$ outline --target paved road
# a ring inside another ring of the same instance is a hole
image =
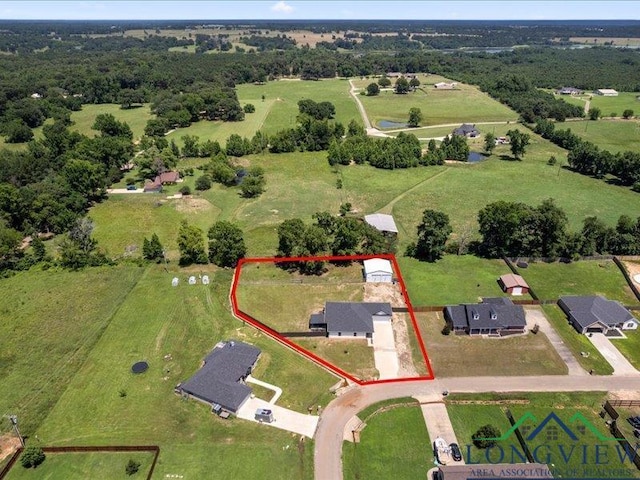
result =
[[[545,334],[552,345],[567,366],[569,375],[588,375],[576,359],[571,351],[566,345],[556,331],[551,325],[546,317],[539,307],[525,308],[526,317],[528,326],[531,329],[537,323],[541,332]]]
[[[329,404],[322,413],[316,432],[314,464],[316,480],[339,480],[343,479],[341,456],[344,427],[351,418],[361,410],[372,404],[389,399],[411,396],[430,396],[446,390],[453,393],[504,392],[546,392],[640,390],[640,377],[566,375],[568,376],[498,377],[463,377],[440,379],[429,381],[413,381],[352,387]]]
[[[440,394],[435,394],[427,397],[422,396],[416,397],[420,403],[422,413],[431,443],[439,437],[444,439],[447,444],[455,443],[459,443],[456,436],[450,420],[448,412]],[[463,464],[464,460],[457,462],[450,458],[446,464],[456,463]]]

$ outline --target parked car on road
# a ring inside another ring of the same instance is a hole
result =
[[[461,461],[462,457],[461,452],[459,447],[457,443],[452,443],[448,446],[450,447],[451,455],[454,461]]]

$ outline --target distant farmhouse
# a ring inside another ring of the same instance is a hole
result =
[[[252,391],[243,381],[251,374],[262,352],[258,348],[242,342],[232,341],[218,343],[211,353],[206,357],[202,366],[190,379],[176,386],[175,392],[187,397],[193,398],[212,406],[212,410],[218,412],[222,411],[236,414],[242,405],[250,398]]]
[[[630,312],[619,303],[615,301],[609,300],[601,296],[564,296],[559,299],[558,304],[568,317],[569,321],[579,333],[606,333],[612,330],[620,329],[623,330],[633,330],[638,329],[639,323],[637,319],[632,316]]]
[[[371,214],[364,217],[365,222],[372,226],[384,234],[389,235],[397,235],[398,231],[397,227],[393,218],[393,216],[385,214]]]
[[[465,304],[454,306],[446,306],[444,310],[444,317],[455,334],[502,336],[524,333],[526,326],[525,312],[522,306],[516,305],[508,298],[484,298],[482,302],[477,304]]]
[[[389,303],[343,302],[326,302],[323,312],[311,315],[308,328],[315,331],[325,331],[327,337],[333,338],[338,337],[363,338],[372,339],[374,331],[374,322],[391,322],[392,308]]]
[[[454,82],[449,83],[445,82],[439,82],[433,85],[435,89],[444,90],[451,90],[456,88],[458,83]]]
[[[474,125],[468,124],[464,124],[459,127],[453,130],[453,135],[464,136],[468,138],[474,138],[480,135],[480,131]]]
[[[505,274],[499,278],[498,282],[504,292],[516,296],[527,294],[529,291],[529,287],[527,283],[522,276],[514,274]]]
[[[154,180],[146,183],[143,190],[147,193],[157,192],[161,192],[164,185],[173,184],[177,183],[181,181],[180,177],[179,172],[175,171],[167,171],[169,172],[164,172],[156,176]]]
[[[618,92],[616,90],[612,89],[608,89],[604,88],[606,89],[599,89],[595,91],[596,94],[602,96],[618,96]]]
[[[583,94],[583,90],[578,89],[573,87],[564,87],[556,91],[557,94],[564,95],[579,95]]]

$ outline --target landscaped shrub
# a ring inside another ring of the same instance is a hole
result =
[[[46,457],[41,447],[31,446],[30,447],[26,447],[21,457],[21,463],[24,468],[35,468],[39,465],[43,463]]]
[[[491,438],[496,438],[502,436],[498,428],[490,424],[488,424],[479,428],[477,432],[472,435],[472,440],[475,446],[482,449],[489,448],[495,446],[497,442],[494,440],[488,440]]]
[[[191,195],[191,188],[187,185],[185,185],[181,187],[179,191],[182,195]]]

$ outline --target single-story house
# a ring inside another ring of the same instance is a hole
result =
[[[206,357],[202,366],[190,379],[176,386],[175,391],[183,396],[190,397],[208,404],[217,411],[222,410],[235,414],[251,395],[252,391],[244,382],[247,376],[251,374],[261,354],[259,349],[249,344],[237,341],[228,341],[217,344],[211,353]]]
[[[151,193],[162,192],[163,188],[162,184],[160,183],[155,180],[151,181],[149,181],[145,183],[143,190],[146,193]]]
[[[446,82],[437,82],[439,83],[434,84],[434,88],[444,90],[449,90],[453,89],[457,87],[457,83],[455,82],[448,83]]]
[[[342,337],[373,338],[374,329],[373,325],[373,321],[387,322],[391,321],[392,313],[392,308],[389,303],[359,302],[326,302],[323,312],[311,315],[308,327],[312,330],[325,330],[328,337]]]
[[[444,317],[451,327],[453,332],[458,334],[502,336],[525,333],[526,323],[524,308],[520,305],[515,305],[509,298],[484,298],[480,304],[464,304],[453,306],[446,306],[444,310]]]
[[[606,333],[611,329],[633,330],[638,329],[639,323],[637,319],[626,309],[618,302],[607,299],[601,296],[564,296],[559,299],[558,305],[566,314],[570,322],[579,333],[586,333],[599,332]]]
[[[143,191],[147,193],[156,192],[161,192],[163,189],[163,185],[174,184],[180,181],[180,177],[179,172],[175,171],[169,171],[167,172],[163,172],[156,176],[153,181],[146,182],[144,186]]]
[[[562,87],[561,89],[557,90],[557,93],[561,95],[580,95],[584,92],[582,90],[572,87]]]
[[[598,89],[594,92],[598,95],[605,96],[618,96],[618,92],[616,91],[617,90],[604,88],[605,89]]]
[[[529,287],[525,280],[524,280],[522,276],[513,273],[503,275],[499,278],[498,282],[504,292],[517,296],[529,293]]]
[[[468,124],[464,124],[459,127],[453,130],[453,134],[463,136],[470,138],[474,138],[480,135],[480,131],[474,125]]]
[[[371,214],[364,217],[365,222],[372,226],[381,232],[385,234],[391,234],[396,235],[398,231],[397,227],[393,218],[393,216],[385,214]]]
[[[393,279],[393,271],[391,263],[389,260],[377,258],[363,260],[364,270],[364,276],[367,283],[391,283]]]
[[[543,479],[550,479],[554,478],[547,464],[535,463],[492,464],[489,465],[465,464],[439,465],[438,469],[441,474],[441,480],[462,480],[490,478],[492,479],[501,478],[520,478]]]

